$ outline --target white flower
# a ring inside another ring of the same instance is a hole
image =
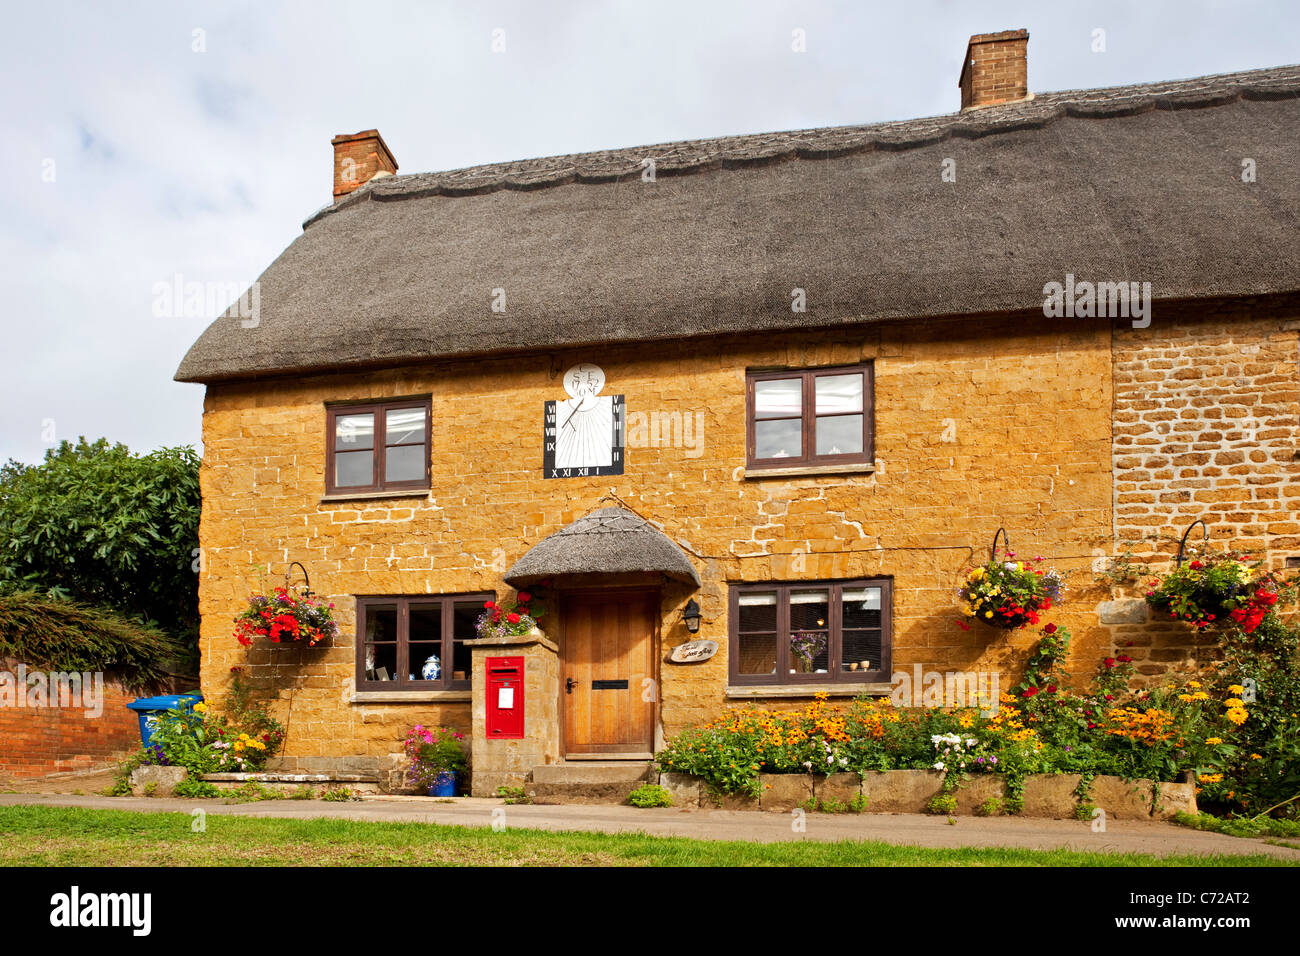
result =
[[[937,762],[933,765],[933,769],[938,770],[943,770],[944,766],[943,762],[939,761],[941,762]]]
[[[968,738],[966,742],[968,747],[973,747],[977,744],[977,740],[973,738]]]
[[[848,758],[840,758],[840,762],[841,766],[846,766],[848,762]]]

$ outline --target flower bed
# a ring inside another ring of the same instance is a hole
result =
[[[824,693],[804,708],[789,710],[734,709],[715,722],[680,733],[657,758],[661,772],[698,776],[716,793],[750,802],[763,797],[766,775],[854,773],[861,777],[884,771],[930,771],[942,780],[941,805],[981,776],[997,776],[1003,781],[1005,808],[1014,813],[1024,805],[1026,780],[1035,775],[1078,774],[1080,798],[1086,795],[1089,780],[1106,777],[1170,784],[1197,770],[1208,784],[1221,784],[1223,768],[1239,755],[1232,742],[1251,717],[1237,685],[1212,694],[1199,680],[1137,692],[1127,689],[1134,667],[1125,655],[1103,659],[1088,692],[1065,691],[1064,667],[1070,634],[1049,624],[1027,669],[1024,681],[992,707],[900,709],[885,699],[857,698],[846,706],[829,704]]]

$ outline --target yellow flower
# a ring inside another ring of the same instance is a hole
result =
[[[1200,700],[1208,700],[1209,696],[1206,692],[1198,691],[1191,695],[1191,699],[1195,701]]]
[[[192,707],[193,711],[200,714],[205,713],[207,709],[207,705],[202,702],[198,702]]]
[[[1215,783],[1223,781],[1223,774],[1207,774],[1199,776],[1200,782],[1207,783]]]
[[[1178,699],[1183,702],[1188,703],[1193,701],[1193,696],[1188,694],[1179,694]]]
[[[1222,744],[1222,739],[1217,737],[1210,737],[1212,738],[1207,738],[1206,743],[1210,745],[1217,745]]]
[[[1194,681],[1189,681],[1188,686],[1194,689],[1198,689],[1202,686],[1200,682]]]
[[[1252,753],[1249,758],[1253,760],[1258,760],[1263,759],[1262,756],[1256,753]]]
[[[1231,698],[1226,701],[1226,706],[1230,708],[1239,708],[1244,707],[1244,702],[1238,698]]]
[[[1232,694],[1238,696],[1244,693],[1244,686],[1235,684],[1228,687],[1228,691]]]
[[[1243,708],[1232,708],[1227,711],[1225,715],[1228,720],[1239,726],[1245,722],[1248,718],[1248,714]]]
[[[993,610],[989,610],[984,612],[984,616],[987,618],[991,618],[993,615]]]

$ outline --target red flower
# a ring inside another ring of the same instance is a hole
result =
[[[1043,632],[1050,635],[1056,632],[1057,626],[1053,623],[1049,623],[1043,628]]]
[[[531,599],[531,595],[529,592],[521,591],[518,594],[518,598],[519,602],[524,603],[528,603]]]
[[[1132,658],[1126,655],[1121,655],[1115,659],[1121,663],[1128,663],[1132,661]]]
[[[1196,570],[1201,570],[1204,566],[1202,562],[1198,560],[1194,560],[1190,562],[1190,568]]]
[[[958,618],[957,622],[960,628],[964,631],[970,631],[970,626],[963,621]]]
[[[484,603],[484,608],[489,610],[493,609],[497,606],[494,601],[489,600]]]
[[[1048,693],[1056,693],[1057,689],[1056,685],[1049,685],[1046,689]]]
[[[1108,657],[1104,659],[1103,663],[1106,668],[1113,668],[1116,664],[1116,659]]]
[[[1037,687],[1029,687],[1024,691],[1022,696],[1028,698],[1037,695],[1039,691]]]
[[[513,612],[511,612],[506,615],[508,623],[515,624],[520,621],[520,615]]]

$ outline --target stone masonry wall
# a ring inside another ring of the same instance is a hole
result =
[[[1300,307],[1294,300],[1252,301],[1230,307],[1156,307],[1147,330],[1116,325],[1113,344],[1114,412],[1115,535],[1118,541],[1134,542],[1134,555],[1158,570],[1170,566],[1183,532],[1198,517],[1207,523],[1212,547],[1248,550],[1272,568],[1282,569],[1286,558],[1300,555]],[[1111,646],[1133,657],[1140,671],[1152,679],[1173,665],[1203,663],[1216,657],[1214,637],[1171,621],[1148,621],[1142,612],[1116,617]],[[1144,591],[1141,580],[1123,592],[1136,603]],[[1199,526],[1189,539],[1189,544],[1202,541]]]
[[[616,496],[657,523],[691,555],[701,575],[702,637],[723,645],[712,661],[687,666],[663,663],[660,740],[727,707],[727,582],[889,576],[894,578],[893,670],[1003,670],[1006,688],[1037,636],[958,626],[952,591],[971,562],[982,561],[999,526],[1021,556],[1042,555],[1074,574],[1069,599],[1054,619],[1074,629],[1077,671],[1088,674],[1111,641],[1093,609],[1106,592],[1092,586],[1089,568],[1112,534],[1111,333],[1107,323],[1081,321],[1067,328],[1031,315],[950,323],[914,322],[862,329],[625,348],[612,347],[208,388],[204,422],[201,606],[204,693],[218,699],[233,666],[243,665],[276,695],[275,710],[290,726],[286,752],[292,769],[385,769],[408,727],[418,722],[470,727],[468,698],[402,703],[353,703],[355,594],[508,593],[500,574],[540,539]],[[822,366],[875,359],[875,474],[755,479],[745,477],[745,368]],[[387,500],[324,502],[325,401],[433,393],[432,488],[427,494]],[[543,401],[565,397],[557,375],[577,361],[594,361],[607,372],[606,394],[624,394],[628,411],[685,417],[699,425],[693,434],[654,437],[630,429],[626,473],[616,477],[547,480],[541,477]],[[257,564],[280,576],[292,560],[307,566],[314,589],[337,603],[344,636],[329,648],[240,648],[231,635],[231,619],[258,583]],[[692,592],[674,584],[663,590],[662,651],[689,639],[679,615]]]

